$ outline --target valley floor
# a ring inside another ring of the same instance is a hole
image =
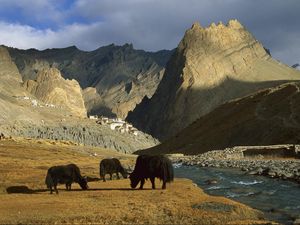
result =
[[[44,180],[48,166],[75,163],[81,168],[81,173],[90,177],[98,177],[98,164],[101,159],[107,157],[118,157],[126,168],[135,163],[135,156],[123,154],[113,151],[90,147],[76,146],[66,142],[61,142],[16,139],[12,140],[0,140],[0,224],[270,224],[262,218],[262,213],[244,205],[222,197],[214,197],[206,194],[189,180],[185,179],[177,179],[171,184],[167,186],[167,190],[150,190],[150,182],[146,182],[145,190],[131,190],[128,179],[114,180],[105,182],[99,181],[89,182],[90,190],[82,191],[77,184],[73,184],[73,191],[65,191],[64,186],[60,186],[59,194],[50,195],[44,184]],[[161,185],[157,180],[157,188]]]

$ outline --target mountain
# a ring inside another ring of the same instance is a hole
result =
[[[300,68],[300,64],[298,63],[295,64],[290,67],[297,69],[299,69]]]
[[[41,51],[35,49],[23,50],[12,48],[7,48],[10,54],[17,66],[21,74],[24,81],[29,80],[35,80],[39,71],[47,68],[54,67],[60,70],[62,75],[66,79],[73,79],[77,80],[82,88],[88,114],[99,114],[109,116],[115,116],[125,118],[129,110],[133,110],[138,103],[140,103],[144,96],[152,97],[163,75],[165,65],[173,51],[164,50],[156,52],[149,52],[134,49],[131,44],[126,44],[122,46],[117,46],[112,44],[89,52],[80,50],[74,46],[61,49],[48,49]]]
[[[59,70],[55,68],[50,68],[48,69],[43,69],[38,72],[36,80],[26,80],[24,84],[25,89],[32,94],[38,99],[48,104],[52,105],[52,107],[63,107],[71,113],[74,116],[85,118],[87,114],[82,95],[82,91],[77,81],[73,79],[74,80],[67,80],[63,79]]]
[[[213,110],[220,105],[232,99],[239,98],[264,88],[271,87],[293,80],[300,80],[300,72],[293,69],[271,58],[270,54],[263,47],[237,20],[230,20],[227,25],[220,23],[217,25],[213,23],[208,28],[203,28],[199,23],[195,23],[185,34],[167,65],[163,78],[152,98],[145,97],[141,103],[131,112],[128,115],[127,120],[133,124],[138,128],[162,140],[165,140],[174,135],[197,119]]]
[[[242,98],[227,102],[194,122],[175,136],[167,140],[162,144],[146,150],[137,153],[160,154],[173,153],[196,154],[203,153],[210,150],[217,150],[235,146],[267,145],[278,144],[300,144],[300,82],[293,82],[259,91]]]
[[[95,120],[86,119],[86,110],[83,104],[83,98],[81,93],[81,89],[77,81],[62,78],[60,71],[55,68],[50,68],[42,67],[37,71],[37,75],[23,82],[22,77],[18,70],[17,66],[11,58],[7,48],[0,46],[0,132],[6,136],[19,137],[59,140],[69,143],[69,141],[90,146],[100,146],[106,148],[129,153],[141,149],[148,148],[159,143],[149,135],[139,132],[137,136],[129,133],[122,133],[112,129],[107,125],[97,124]]]

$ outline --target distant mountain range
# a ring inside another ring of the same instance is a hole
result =
[[[65,79],[74,79],[78,81],[83,90],[83,94],[88,114],[95,114],[125,118],[129,110],[133,110],[137,104],[141,101],[144,96],[152,97],[162,77],[165,65],[173,51],[165,50],[154,52],[148,52],[141,50],[135,50],[131,44],[126,44],[122,46],[118,46],[111,44],[90,52],[82,51],[74,46],[61,49],[48,49],[41,51],[35,49],[21,50],[14,48],[7,48],[13,60],[16,64],[22,76],[23,80],[32,80],[36,79],[38,72],[45,68],[53,67],[57,68]]]

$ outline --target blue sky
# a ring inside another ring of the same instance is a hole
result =
[[[121,45],[125,43],[132,43],[135,48],[153,51],[164,49],[171,49],[177,46],[184,33],[195,21],[199,21],[202,25],[206,26],[213,22],[223,21],[225,24],[230,19],[236,18],[266,47],[270,49],[273,56],[289,65],[300,62],[300,0],[166,0],[0,0],[0,44],[26,49],[31,48],[41,49],[74,45],[83,50],[93,50],[101,46],[113,43]]]

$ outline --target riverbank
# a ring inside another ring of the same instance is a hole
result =
[[[73,184],[72,191],[64,191],[64,185],[60,186],[59,195],[50,195],[44,184],[45,176],[48,168],[53,165],[60,165],[74,162],[80,167],[82,175],[98,178],[99,160],[108,157],[118,157],[126,167],[134,164],[136,156],[122,154],[115,151],[89,147],[77,146],[67,142],[59,142],[23,139],[18,140],[0,140],[0,155],[1,159],[0,170],[0,224],[135,224],[268,224],[272,224],[263,219],[263,213],[248,206],[223,197],[217,197],[208,195],[190,180],[186,179],[177,179],[164,190],[159,189],[155,190],[150,189],[150,181],[146,182],[145,190],[132,190],[127,179],[116,180],[104,182],[100,181],[89,182],[90,190],[82,191],[77,184]],[[162,184],[157,182],[157,188]]]
[[[229,149],[212,151],[197,155],[192,155],[186,156],[178,154],[171,155],[170,157],[174,163],[177,163],[188,166],[208,167],[223,168],[236,168],[241,170],[250,175],[261,175],[266,176],[272,178],[276,178],[286,180],[290,180],[295,182],[300,183],[300,159],[292,158],[269,157],[265,157],[261,155],[257,155],[256,157],[244,157],[243,155],[242,148],[231,148]]]
[[[238,169],[205,167],[185,166],[177,166],[175,169],[176,176],[191,179],[207,194],[215,196],[222,196],[240,202],[263,212],[267,219],[286,225],[295,225],[297,220],[299,221],[300,199],[300,189],[297,183],[285,180],[275,179],[270,179],[264,176],[255,176],[249,175]]]

